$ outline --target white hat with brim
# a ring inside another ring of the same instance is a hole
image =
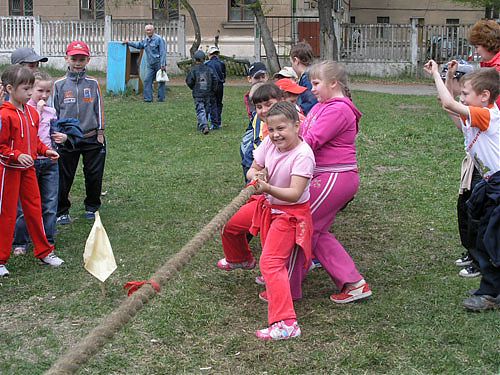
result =
[[[219,48],[216,46],[210,46],[208,49],[207,53],[210,55],[217,52],[220,52]]]

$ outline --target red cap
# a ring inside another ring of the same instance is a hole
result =
[[[299,85],[296,83],[291,79],[287,78],[283,78],[283,79],[278,80],[274,83],[283,91],[288,92],[296,95],[300,95],[301,94],[307,90],[307,88]]]
[[[73,41],[67,46],[66,51],[66,55],[70,56],[75,55],[81,55],[90,56],[90,51],[88,46],[85,42],[81,41]]]

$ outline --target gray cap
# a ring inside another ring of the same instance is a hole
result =
[[[204,52],[202,50],[198,50],[194,53],[193,57],[195,60],[200,61],[204,61],[206,56]]]
[[[11,53],[11,63],[14,64],[28,63],[39,62],[47,62],[49,58],[38,55],[33,48],[20,48]]]
[[[462,76],[466,74],[474,71],[474,67],[469,63],[468,62],[463,60],[459,60],[458,63],[456,71],[453,77],[459,80]],[[444,81],[446,79],[448,68],[448,63],[446,63],[445,65],[444,63],[441,73],[441,77]]]

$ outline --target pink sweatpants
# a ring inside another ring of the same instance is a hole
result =
[[[264,244],[259,264],[263,276],[266,282],[266,288],[268,303],[268,320],[269,324],[288,319],[296,319],[289,283],[287,267],[290,258],[295,246],[295,220],[289,220],[289,215],[273,215],[271,225]],[[228,222],[222,232],[222,243],[226,260],[231,263],[239,263],[252,260],[253,256],[249,248],[246,236],[252,223],[252,218],[258,201],[254,200],[244,205]]]
[[[313,254],[321,263],[323,267],[330,276],[340,291],[346,283],[353,283],[362,279],[351,257],[332,233],[328,232],[335,221],[337,212],[345,206],[355,195],[359,186],[359,174],[355,171],[334,173],[324,173],[314,176],[310,186],[310,200],[314,230],[312,241]],[[301,266],[304,261],[303,254],[298,253],[294,268],[290,270],[290,284],[293,298],[299,300],[302,296],[302,283],[308,272]]]

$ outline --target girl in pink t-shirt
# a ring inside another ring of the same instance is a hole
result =
[[[293,305],[288,276],[287,265],[293,251],[302,252],[304,261],[302,267],[310,265],[311,250],[312,222],[309,203],[309,182],[313,174],[315,164],[312,149],[299,138],[299,123],[298,114],[293,104],[286,102],[278,102],[272,106],[267,115],[267,123],[269,134],[254,152],[254,161],[247,174],[247,178],[254,181],[258,195],[254,195],[228,222],[222,231],[222,243],[225,257],[217,263],[218,268],[229,271],[239,268],[244,269],[254,269],[256,262],[248,245],[246,235],[250,232],[253,236],[260,232],[262,251],[259,266],[266,283],[266,291],[260,294],[260,298],[268,302],[268,327],[257,331],[256,336],[263,340],[274,340],[287,339],[299,336],[300,331]]]
[[[310,202],[314,228],[312,243],[313,253],[335,283],[340,292],[329,296],[332,301],[338,303],[347,303],[368,297],[372,294],[369,286],[358,271],[352,259],[342,245],[330,231],[338,212],[354,198],[359,186],[359,179],[356,156],[356,139],[361,112],[352,103],[347,85],[347,74],[344,67],[332,61],[322,61],[312,66],[309,70],[313,93],[319,101],[310,111],[301,126],[301,135],[313,150],[316,164],[310,190],[311,194]],[[307,274],[302,267],[295,266],[291,273],[292,298],[297,299],[302,297],[301,283]]]

